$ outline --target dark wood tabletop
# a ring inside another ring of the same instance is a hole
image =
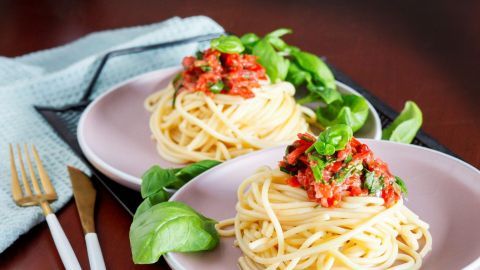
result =
[[[424,113],[424,130],[465,160],[478,168],[480,164],[480,81],[480,25],[478,21],[480,1],[344,1],[280,1],[276,0],[260,1],[250,0],[232,1],[190,1],[178,0],[158,1],[96,0],[74,1],[65,0],[37,1],[2,0],[0,4],[0,55],[12,57],[70,42],[93,31],[153,23],[175,16],[183,17],[201,14],[211,17],[231,32],[240,34],[252,31],[263,34],[279,27],[288,27],[294,29],[294,34],[286,38],[289,42],[304,49],[327,57],[330,62],[389,105],[399,111],[406,100],[415,100]],[[100,187],[96,212],[97,230],[108,269],[169,269],[164,260],[153,266],[136,266],[132,263],[128,235],[131,218],[107,191]],[[46,223],[42,223],[23,236],[0,256],[0,269],[63,269]],[[70,201],[57,215],[83,267],[88,270],[88,260],[82,232],[74,202]]]

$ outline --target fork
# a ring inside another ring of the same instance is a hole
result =
[[[17,205],[22,207],[33,206],[40,206],[44,214],[60,257],[64,265],[67,270],[74,270],[81,269],[80,265],[70,244],[56,216],[50,207],[49,202],[57,200],[57,194],[41,161],[37,150],[33,144],[31,149],[43,190],[43,192],[36,177],[34,168],[28,147],[25,143],[24,150],[27,166],[29,173],[31,185],[27,179],[28,178],[22,156],[21,147],[17,144],[18,161],[20,169],[20,174],[23,186],[23,192],[19,179],[14,157],[14,151],[11,143],[9,145],[12,180],[11,184],[12,188],[12,195],[13,199]],[[33,194],[31,187],[33,185]]]

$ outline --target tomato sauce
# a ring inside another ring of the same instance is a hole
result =
[[[395,184],[396,177],[391,174],[386,163],[375,157],[373,153],[366,144],[362,143],[353,137],[343,150],[337,151],[332,156],[322,156],[321,159],[324,164],[320,180],[315,178],[312,169],[318,163],[318,159],[312,158],[311,153],[307,151],[315,143],[316,139],[312,135],[306,134],[298,134],[298,139],[291,145],[287,147],[287,151],[283,160],[278,163],[281,170],[291,175],[287,182],[290,186],[297,187],[301,187],[305,189],[310,200],[315,201],[325,207],[334,207],[341,201],[343,196],[378,196],[384,199],[386,206],[390,206],[400,199],[402,192],[398,185]]]
[[[184,70],[178,79],[174,81],[175,88],[179,91],[198,91],[211,95],[218,93],[240,96],[246,98],[251,98],[255,96],[252,89],[260,86],[260,80],[267,80],[266,71],[257,61],[256,56],[245,54],[232,53],[232,54],[225,53],[212,49],[206,49],[203,53],[199,53],[196,57],[192,56],[188,56],[183,59],[182,63]]]

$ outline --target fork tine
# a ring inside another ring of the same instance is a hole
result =
[[[19,201],[22,197],[22,191],[18,178],[18,174],[15,163],[13,149],[12,144],[9,144],[10,161],[11,169],[11,175],[12,179],[11,183],[12,195],[15,202]]]
[[[33,144],[32,147],[35,162],[38,169],[40,179],[43,187],[46,193],[47,194],[51,194],[55,196],[56,198],[56,192],[47,173],[46,172],[41,161],[37,150],[35,146]]]
[[[28,182],[26,173],[25,169],[21,152],[20,146],[17,143],[18,161],[19,159],[21,174],[22,180],[24,187],[25,192],[27,196],[32,196],[32,192],[30,186]]]
[[[24,145],[24,150],[27,162],[27,164],[29,171],[30,177],[33,187],[35,194],[40,194],[42,193],[37,179],[35,175],[31,161],[31,160],[27,144]]]

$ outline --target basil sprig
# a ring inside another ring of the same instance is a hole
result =
[[[422,113],[419,107],[412,101],[407,101],[402,111],[396,119],[387,128],[383,130],[382,139],[387,140],[404,143],[411,143],[415,137],[422,124],[423,118]]]
[[[300,101],[307,102],[321,100],[328,104],[336,100],[341,100],[341,96],[336,89],[335,79],[333,74],[328,67],[320,58],[313,54],[302,51],[296,47],[287,44],[282,38],[282,36],[292,33],[292,29],[280,28],[266,35],[262,38],[252,33],[245,34],[240,39],[245,47],[247,53],[251,53],[257,56],[260,64],[266,68],[267,74],[272,82],[280,80],[286,80],[291,82],[296,86],[304,85],[309,91],[309,95]]]
[[[344,149],[346,145],[350,140],[353,136],[353,131],[349,126],[342,124],[338,124],[329,127],[319,134],[317,141],[306,151],[309,152],[315,149],[318,154],[325,155],[333,155],[336,151]]]
[[[231,35],[229,36],[221,36],[215,39],[211,40],[211,48],[215,49],[221,52],[230,54],[235,53],[239,53],[244,52],[245,48],[241,40],[236,36]]]
[[[165,252],[192,252],[212,249],[218,245],[219,237],[214,227],[216,221],[203,216],[187,205],[180,202],[166,202],[171,195],[164,188],[172,188],[177,189],[198,175],[220,163],[214,160],[204,160],[181,168],[162,168],[158,166],[151,167],[142,177],[141,194],[144,200],[137,209],[130,230],[130,239],[133,261],[137,264],[148,264],[155,263]]]

